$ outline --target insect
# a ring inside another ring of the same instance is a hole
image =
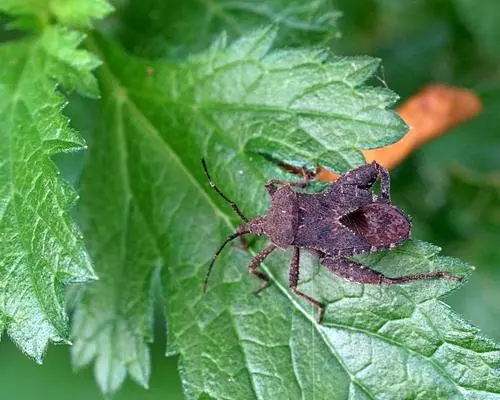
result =
[[[204,282],[204,289],[206,293],[208,279],[217,258],[227,244],[234,239],[250,233],[266,236],[270,239],[269,244],[252,259],[248,267],[250,273],[259,279],[262,284],[253,292],[257,294],[269,285],[269,277],[257,269],[274,250],[292,247],[293,251],[289,274],[289,288],[293,293],[316,307],[318,311],[317,320],[321,322],[325,308],[321,302],[298,290],[300,255],[302,248],[318,256],[321,264],[334,274],[344,279],[357,283],[383,285],[400,284],[421,279],[441,278],[452,280],[462,279],[443,271],[395,277],[389,277],[349,258],[354,255],[367,252],[374,252],[392,248],[403,243],[409,238],[411,230],[411,221],[403,211],[392,204],[390,194],[390,178],[388,172],[376,162],[353,169],[340,176],[338,180],[318,193],[297,192],[293,188],[306,188],[309,183],[309,176],[305,172],[303,182],[290,182],[271,180],[265,186],[271,198],[271,205],[268,213],[250,220],[246,218],[236,204],[225,195],[215,184],[211,178],[204,160],[201,161],[211,186],[228,203],[245,223],[224,241],[211,259]],[[372,187],[380,177],[380,195],[375,194]]]

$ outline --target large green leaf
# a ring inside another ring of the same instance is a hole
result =
[[[484,338],[437,299],[460,284],[437,280],[392,287],[364,286],[342,281],[321,268],[314,259],[304,254],[301,273],[302,289],[329,304],[323,325],[315,324],[313,310],[288,292],[286,279],[290,253],[274,254],[263,269],[273,277],[273,285],[257,298],[250,293],[258,285],[245,271],[252,253],[236,248],[228,249],[219,260],[206,297],[201,291],[206,265],[217,245],[238,225],[229,207],[214,194],[203,175],[199,159],[204,155],[217,182],[251,216],[264,212],[269,203],[262,184],[281,173],[264,159],[262,153],[300,165],[321,163],[341,172],[363,162],[359,149],[394,142],[406,128],[393,112],[384,109],[397,98],[387,89],[362,86],[379,64],[371,58],[329,58],[317,50],[270,50],[275,32],[266,28],[227,46],[223,37],[206,52],[183,63],[145,63],[128,56],[103,39],[95,38],[91,47],[105,61],[99,76],[103,90],[101,128],[96,132],[82,183],[82,216],[89,247],[102,281],[86,291],[76,314],[73,360],[82,366],[96,359],[96,376],[104,392],[116,390],[127,373],[144,386],[149,375],[149,358],[146,343],[151,340],[152,292],[160,269],[168,327],[168,353],[180,353],[180,372],[187,398],[400,398],[498,398],[500,391],[499,364],[500,348]],[[391,275],[442,269],[466,276],[471,267],[457,260],[439,256],[439,249],[423,242],[409,242],[400,249],[366,258],[366,262]]]
[[[69,335],[64,305],[63,284],[82,282],[95,278],[79,232],[66,213],[77,197],[72,189],[60,179],[49,157],[57,152],[81,149],[84,143],[79,135],[68,127],[68,121],[61,113],[65,98],[55,91],[58,82],[68,89],[77,89],[80,93],[96,96],[97,84],[90,71],[99,63],[95,57],[77,47],[83,38],[82,34],[55,26],[46,28],[40,35],[0,46],[0,58],[4,60],[0,73],[0,136],[2,143],[0,147],[0,244],[0,330],[7,329],[8,334],[23,351],[40,362],[48,341],[67,341]]]
[[[117,9],[116,19],[119,35],[126,48],[135,53],[145,56],[181,56],[193,51],[205,50],[220,33],[224,31],[232,38],[236,38],[253,29],[273,23],[280,27],[279,43],[287,46],[308,43],[328,43],[337,33],[336,24],[340,14],[334,7],[331,0],[265,0],[245,0],[241,1],[221,0],[200,1],[196,0],[133,0],[125,3]]]

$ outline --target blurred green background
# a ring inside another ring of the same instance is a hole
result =
[[[384,66],[381,76],[389,87],[401,95],[402,101],[414,94],[425,84],[435,82],[467,87],[477,92],[484,103],[485,110],[478,118],[455,129],[440,139],[421,148],[393,172],[393,197],[412,217],[415,225],[414,237],[442,246],[444,254],[459,257],[476,266],[477,270],[465,286],[444,300],[490,337],[500,341],[500,180],[500,44],[500,3],[496,0],[336,0],[335,7],[344,13],[337,23],[341,35],[332,34],[325,39],[336,53],[352,55],[365,54],[382,57]],[[19,352],[5,338],[0,345],[0,380],[5,399],[31,399],[35,398],[85,400],[102,398],[90,370],[73,373],[67,346],[50,346],[43,366],[38,366]],[[139,6],[124,1],[116,2],[117,14],[100,25],[103,29],[120,40],[125,47],[137,54],[152,56],[165,55],[168,41],[175,35],[175,30],[168,31],[169,21],[185,16],[194,17],[186,2],[181,5],[168,1],[146,0]],[[181,383],[176,370],[176,358],[164,358],[164,331],[159,327],[155,343],[152,347],[153,373],[149,392],[128,381],[114,398],[119,399],[182,399]],[[82,159],[82,155],[67,155],[56,158],[63,173],[73,183],[77,178]],[[66,112],[72,116],[75,127],[85,133],[89,119],[79,115],[80,99],[73,98]],[[317,37],[310,37],[311,42],[318,42]],[[175,52],[170,51],[168,55],[175,58]],[[243,12],[238,18],[248,18]]]

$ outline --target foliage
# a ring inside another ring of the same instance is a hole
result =
[[[67,118],[61,114],[64,98],[55,91],[56,83],[89,96],[97,96],[97,83],[90,71],[98,65],[97,59],[86,51],[76,49],[83,38],[82,34],[54,23],[35,34],[0,47],[0,57],[5,61],[0,73],[0,89],[1,97],[0,116],[3,122],[0,132],[2,140],[0,176],[2,189],[0,219],[0,235],[2,246],[0,265],[1,290],[0,295],[0,330],[7,330],[13,341],[26,353],[40,362],[48,341],[68,341],[68,332],[62,288],[64,284],[85,282],[95,277],[79,233],[66,213],[76,199],[75,193],[59,177],[49,157],[58,152],[82,149],[84,143],[78,133],[69,127]],[[22,6],[10,8],[8,4],[2,6],[13,14],[25,12]]]
[[[115,393],[128,375],[143,387],[149,386],[156,299],[167,320],[167,355],[178,355],[179,371],[186,398],[414,398],[500,398],[499,348],[437,299],[458,287],[457,283],[437,280],[392,287],[361,286],[335,278],[307,256],[302,259],[301,289],[329,304],[323,326],[314,323],[314,311],[287,291],[288,252],[271,257],[263,269],[273,277],[273,285],[258,298],[249,295],[256,284],[244,268],[263,242],[253,241],[249,252],[230,247],[218,262],[207,296],[202,296],[201,285],[207,262],[219,242],[238,225],[237,219],[207,184],[199,160],[204,155],[217,182],[250,216],[261,214],[269,204],[262,184],[271,177],[288,177],[268,160],[269,156],[301,166],[319,163],[340,172],[363,162],[359,149],[378,147],[399,140],[406,128],[393,111],[386,110],[398,99],[394,93],[369,79],[379,70],[378,58],[331,56],[326,47],[358,46],[373,54],[383,50],[390,71],[402,61],[390,39],[403,31],[402,40],[418,42],[424,25],[430,21],[446,27],[453,40],[460,12],[448,17],[448,8],[437,11],[422,3],[413,6],[415,25],[398,25],[395,16],[409,11],[377,2],[377,15],[394,22],[386,31],[373,33],[374,25],[353,23],[344,29],[345,41],[335,42],[337,11],[327,2],[252,2],[171,3],[152,0],[119,4],[115,13],[93,30],[90,22],[112,10],[105,1],[0,1],[10,27],[17,29],[0,48],[6,66],[0,72],[2,131],[2,172],[0,294],[1,326],[22,350],[40,361],[48,341],[68,341],[68,322],[63,306],[63,284],[83,283],[95,277],[80,234],[66,213],[77,197],[61,178],[48,157],[83,148],[85,143],[61,113],[66,90],[101,99],[86,102],[72,94],[69,111],[77,128],[88,135],[89,148],[79,181],[76,213],[98,281],[72,288],[72,362],[77,369],[93,363],[95,376],[102,392]],[[470,171],[446,169],[431,181],[420,170],[447,163],[430,149],[396,172],[395,197],[413,214],[418,237],[430,238],[464,257],[485,252],[468,236],[456,235],[474,226],[488,240],[498,230],[477,221],[471,226],[470,213],[459,214],[483,181]],[[392,276],[441,269],[469,277],[469,264],[439,254],[440,248],[415,239],[397,250],[367,257],[363,261]],[[432,49],[440,57],[414,56],[420,75],[399,71],[394,85],[409,93],[450,49],[438,40]],[[356,6],[338,3],[350,22],[358,16]],[[478,73],[457,58],[456,73]],[[63,163],[80,176],[77,157],[72,156]],[[436,187],[419,203],[415,188]],[[481,191],[496,200],[495,185]],[[439,232],[433,230],[432,220],[444,221]],[[90,29],[82,50],[83,29]],[[417,185],[404,184],[409,175]],[[470,243],[465,252],[458,243]]]

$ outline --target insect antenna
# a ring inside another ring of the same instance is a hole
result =
[[[244,222],[248,222],[248,220],[244,215],[236,204],[235,202],[230,199],[216,186],[211,177],[208,171],[205,160],[202,157],[201,161],[206,175],[209,181],[210,185],[225,201],[229,203],[232,208]]]
[[[204,293],[208,292],[207,291],[208,280],[215,262],[217,258],[227,244],[236,238],[248,233],[251,231],[245,230],[242,231],[238,231],[228,237],[221,245],[214,255],[213,255],[210,263],[205,277],[203,289]]]

